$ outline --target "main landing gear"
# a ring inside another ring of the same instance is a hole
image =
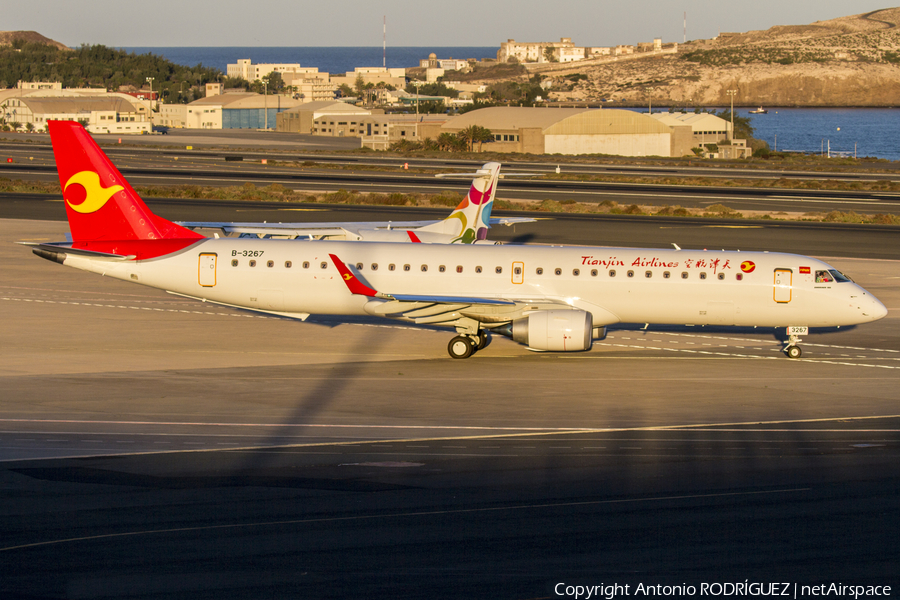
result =
[[[464,359],[469,357],[477,351],[485,347],[487,343],[488,337],[485,331],[481,330],[476,335],[460,335],[452,338],[448,346],[448,352],[451,357],[455,359]]]

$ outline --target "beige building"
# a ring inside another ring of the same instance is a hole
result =
[[[570,57],[578,55],[583,59],[585,55],[585,48],[576,48],[570,38],[561,38],[559,42],[546,42],[528,43],[516,42],[513,38],[501,43],[497,55],[497,61],[503,63],[508,62],[510,58],[514,58],[519,62],[546,62],[545,53],[547,48],[551,48],[558,61],[561,52],[567,57],[567,61],[572,61]]]
[[[200,99],[186,105],[177,104],[161,105],[158,120],[160,125],[178,128],[201,129],[275,129],[278,114],[303,103],[290,95],[280,94],[263,95],[250,92],[230,92]]]
[[[317,67],[308,67],[304,68],[298,63],[286,63],[252,64],[251,59],[240,59],[234,64],[228,64],[226,70],[227,77],[240,78],[250,82],[261,80],[273,72],[279,73],[284,81],[302,76],[307,76],[311,78],[319,75]],[[326,78],[328,74],[323,74]]]
[[[98,93],[81,94],[55,87],[41,87],[30,89],[0,91],[0,114],[8,123],[17,122],[26,130],[29,126],[36,131],[45,131],[48,120],[81,121],[89,132],[100,134],[137,134],[148,133],[152,127],[149,116],[149,105],[129,95],[102,91]]]
[[[445,115],[434,115],[392,114],[373,115],[360,120],[358,130],[361,131],[362,146],[378,150],[387,150],[391,144],[404,140],[414,142],[429,139],[437,139],[441,132],[441,126],[450,119]]]
[[[339,137],[360,135],[360,123],[363,117],[371,115],[373,111],[350,104],[334,100],[304,103],[283,112],[277,116],[276,131],[322,135]]]
[[[473,111],[454,118],[442,125],[441,132],[456,133],[473,125],[488,128],[494,135],[495,141],[484,148],[498,152],[517,152],[537,154],[602,154],[626,156],[679,156],[691,154],[691,131],[689,126],[670,127],[645,114],[627,110],[610,109],[505,107],[492,107]]]
[[[365,85],[371,83],[375,85],[382,83],[393,86],[398,89],[404,88],[406,84],[406,70],[402,68],[360,67],[351,72],[347,72],[344,76],[334,75],[331,77],[331,81],[337,88],[344,84],[348,85],[351,89],[355,89],[357,78],[361,77]]]
[[[731,137],[731,123],[717,116],[707,113],[674,113],[662,112],[651,114],[653,118],[671,127],[682,125],[690,125],[692,135],[692,147],[702,147],[706,144],[717,144]]]

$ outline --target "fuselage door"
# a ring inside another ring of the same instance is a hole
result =
[[[774,274],[774,301],[780,303],[787,303],[791,301],[792,297],[792,270],[788,269],[775,269]]]
[[[212,287],[216,285],[216,271],[217,255],[214,253],[203,253],[199,255],[198,277],[199,285],[205,287]]]
[[[512,262],[512,284],[522,284],[524,281],[524,262]]]

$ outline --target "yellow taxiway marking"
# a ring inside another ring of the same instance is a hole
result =
[[[51,540],[0,548],[0,552],[75,542],[158,534],[221,530],[255,527],[266,527],[318,523],[360,521],[460,514],[465,514],[575,507],[670,501],[675,500],[720,498],[744,496],[754,496],[811,491],[811,487],[741,492],[730,492],[707,494],[689,494],[640,498],[625,498],[605,500],[570,502],[552,502],[485,507],[424,511],[414,511],[339,517],[330,517],[237,523],[191,527],[143,530]]]

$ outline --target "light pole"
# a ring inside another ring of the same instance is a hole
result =
[[[730,96],[731,102],[731,111],[730,109],[731,117],[731,132],[730,139],[733,143],[734,137],[734,102],[733,104],[734,97],[738,90],[727,90],[726,93]]]
[[[424,84],[424,82],[418,81],[413,81],[412,83],[416,88],[416,111],[415,130],[414,134],[417,142],[418,140],[418,133],[419,111],[419,87]]]
[[[267,121],[267,86],[269,81],[268,78],[263,78],[262,81],[264,85],[264,105],[265,125],[264,129],[268,130]]]
[[[150,112],[149,119],[152,125],[152,105],[153,95],[152,84],[154,80],[154,77],[146,77],[146,81],[149,83],[150,89],[150,95],[149,100]]]

